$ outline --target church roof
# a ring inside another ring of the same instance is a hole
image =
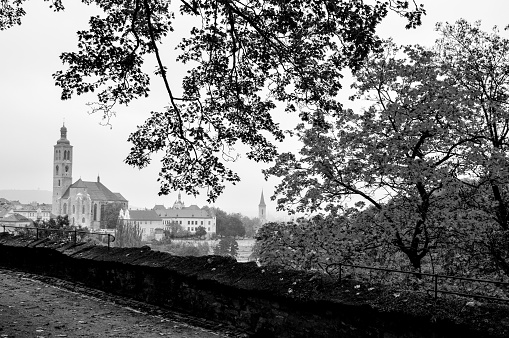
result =
[[[129,211],[130,220],[145,221],[161,221],[161,219],[157,213],[153,210],[129,210]]]
[[[113,201],[128,202],[121,194],[112,192],[105,186],[100,182],[94,182],[82,181],[81,178],[66,189],[65,193],[62,195],[62,199],[69,198],[71,188],[86,188],[87,192],[90,196],[91,200],[106,201]]]
[[[119,193],[113,193],[117,196],[118,200],[128,201]]]
[[[69,145],[70,143],[68,139],[67,138],[67,129],[64,124],[60,129],[61,133],[61,138],[57,141],[57,145],[64,144],[65,144]]]
[[[185,207],[181,209],[167,208],[169,209],[160,209],[154,210],[160,217],[169,218],[212,218],[212,216],[205,210],[200,209],[194,205],[190,207]]]
[[[164,205],[158,205],[156,204],[153,209],[153,210],[166,209]]]

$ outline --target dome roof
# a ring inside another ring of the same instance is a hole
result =
[[[61,134],[61,138],[57,141],[57,144],[70,144],[69,140],[67,140],[67,127],[66,129],[65,124],[63,124],[63,125],[60,129]]]

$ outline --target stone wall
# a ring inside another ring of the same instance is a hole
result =
[[[468,308],[464,320],[438,316],[431,308],[436,308],[437,304],[433,299],[418,297],[405,302],[413,308],[405,308],[404,297],[394,300],[390,291],[373,294],[375,300],[355,295],[351,282],[339,284],[330,278],[316,274],[284,270],[274,267],[258,267],[253,263],[238,263],[232,259],[216,256],[194,257],[179,257],[151,250],[147,247],[124,249],[95,246],[47,243],[43,241],[28,242],[22,239],[0,234],[0,267],[25,271],[64,279],[112,293],[230,325],[242,330],[254,337],[456,337],[464,336],[489,337],[503,337],[508,331],[491,329],[490,323],[481,327],[468,318]],[[441,300],[441,306],[449,306],[447,300]],[[501,327],[500,321],[489,315]]]

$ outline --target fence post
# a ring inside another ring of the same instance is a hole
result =
[[[108,240],[108,251],[110,248],[110,236],[111,236],[108,232],[107,236]]]
[[[436,274],[434,274],[434,297],[436,301],[437,297],[438,289],[437,291],[438,285],[438,275]]]
[[[74,240],[73,238],[74,245],[76,245],[77,239],[77,230],[75,227],[74,232]]]
[[[39,238],[39,229],[40,228],[36,227],[36,240],[40,239]]]

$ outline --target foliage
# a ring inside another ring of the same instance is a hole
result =
[[[439,25],[438,29],[442,35],[436,46],[437,54],[447,76],[454,82],[457,93],[457,104],[464,113],[462,122],[454,128],[473,139],[467,150],[458,157],[458,162],[470,169],[469,175],[474,178],[475,184],[467,184],[470,192],[466,201],[467,208],[473,208],[479,222],[476,226],[475,237],[470,237],[467,243],[476,249],[473,255],[490,255],[493,264],[487,266],[495,266],[509,276],[509,200],[507,187],[509,183],[509,144],[508,140],[509,128],[507,113],[509,106],[509,80],[506,75],[509,64],[509,39],[502,37],[496,26],[491,33],[480,30],[480,22],[470,24],[462,19],[453,25],[447,24]]]
[[[197,227],[195,232],[195,236],[199,238],[204,238],[202,237],[206,236],[207,232],[205,228],[206,227],[200,226],[198,227]]]
[[[218,208],[211,208],[216,217],[216,232],[217,236],[222,237],[245,237],[245,229],[240,219],[241,215],[239,214],[228,214],[222,210]]]
[[[291,153],[282,154],[274,166],[264,173],[283,178],[274,194],[283,196],[278,199],[279,208],[292,209],[296,204],[296,210],[315,212],[323,208],[333,214],[341,213],[341,203],[347,197],[358,196],[378,210],[375,222],[391,237],[386,239],[392,242],[405,254],[416,269],[420,268],[421,262],[437,239],[431,212],[440,189],[452,177],[461,173],[461,169],[454,165],[449,150],[461,146],[454,133],[440,126],[449,122],[449,115],[434,108],[448,105],[447,99],[440,96],[446,83],[439,80],[441,73],[434,65],[431,53],[418,46],[401,49],[387,42],[384,53],[373,54],[357,74],[357,96],[373,100],[373,104],[366,110],[356,113],[350,110],[341,111],[321,126],[298,125],[296,132],[303,144],[299,157]],[[366,205],[362,202],[358,204],[360,210]]]
[[[154,248],[161,251],[168,252],[174,255],[181,256],[201,256],[208,255],[210,248],[208,242],[194,242],[174,241],[171,243],[160,246],[155,246]]]
[[[101,220],[101,229],[115,229],[117,226],[120,211],[122,208],[122,203],[108,203],[106,204],[101,204],[101,212],[100,216]]]
[[[53,240],[64,240],[69,241],[74,240],[74,236],[76,235],[76,241],[81,242],[85,240],[91,240],[88,236],[89,231],[87,227],[83,228],[81,226],[77,226],[70,225],[68,215],[63,216],[59,215],[55,218],[51,218],[48,220],[38,220],[34,221],[34,227],[44,230],[38,230],[39,236],[41,238],[49,238]],[[35,234],[30,231],[30,236]],[[76,233],[72,232],[74,230],[78,231]]]
[[[254,218],[250,218],[246,216],[242,215],[239,215],[243,226],[245,230],[245,236],[248,237],[254,237],[256,230],[260,227],[261,223],[260,219],[256,217]]]
[[[178,222],[171,222],[170,224],[166,226],[170,230],[164,230],[165,238],[187,238],[191,236],[190,232],[184,229]]]
[[[115,235],[115,241],[113,242],[116,247],[141,247],[142,231],[139,226],[134,222],[127,220],[118,220],[117,223]]]
[[[151,112],[151,117],[128,138],[134,144],[125,162],[140,168],[149,165],[152,153],[163,152],[162,166],[159,177],[161,195],[178,189],[196,195],[202,187],[208,188],[208,200],[213,202],[223,190],[226,182],[236,183],[240,178],[227,164],[239,156],[234,148],[237,142],[247,145],[247,158],[257,161],[271,161],[277,153],[274,143],[266,136],[282,141],[284,133],[271,117],[276,101],[285,102],[287,112],[298,112],[302,120],[321,125],[324,116],[341,107],[335,96],[341,87],[342,70],[348,67],[356,71],[370,51],[379,47],[380,42],[374,30],[391,10],[408,19],[407,28],[418,26],[424,13],[423,5],[412,8],[409,1],[377,0],[370,4],[361,1],[311,0],[281,1],[269,0],[223,1],[197,0],[172,3],[164,0],[139,0],[116,2],[101,0],[86,0],[85,4],[96,5],[105,15],[91,17],[88,30],[78,31],[77,51],[61,53],[61,60],[67,67],[54,74],[56,85],[62,88],[62,100],[87,93],[97,93],[97,101],[92,107],[93,111],[102,114],[107,121],[114,114],[113,107],[117,104],[128,104],[136,98],[149,96],[150,78],[142,69],[146,57],[152,54],[157,62],[155,74],[163,83],[170,103],[165,109]],[[159,47],[165,36],[174,34],[172,25],[178,15],[193,26],[188,36],[172,36],[172,41],[179,41],[180,54],[175,63],[162,59]],[[2,1],[3,10],[0,15],[0,30],[19,24],[23,15],[22,0]],[[181,84],[170,84],[171,74],[167,70],[177,68],[184,63],[189,69]],[[56,10],[62,9],[61,0],[53,0]],[[184,93],[178,98],[174,92],[181,87]]]
[[[359,112],[346,110],[328,119],[320,126],[298,125],[297,134],[304,143],[299,155],[282,153],[274,167],[265,173],[283,178],[277,189],[279,207],[291,211],[328,211],[332,216],[352,214],[350,220],[358,239],[381,246],[389,254],[391,245],[406,256],[414,268],[424,268],[434,272],[503,279],[502,273],[509,277],[509,209],[508,189],[509,179],[508,142],[509,126],[507,120],[509,85],[506,74],[509,67],[509,40],[501,37],[497,29],[490,33],[482,32],[479,22],[473,25],[461,20],[453,25],[438,25],[442,37],[432,50],[417,46],[398,47],[387,41],[384,52],[371,55],[356,75],[357,83],[353,86],[359,91],[353,98],[371,101],[368,108]],[[352,196],[362,199],[356,206],[357,212],[347,211],[342,203]],[[356,258],[363,263],[370,260],[365,256]]]
[[[228,256],[235,257],[237,256],[238,252],[238,244],[234,237],[222,237],[219,242],[214,248],[214,255]]]

